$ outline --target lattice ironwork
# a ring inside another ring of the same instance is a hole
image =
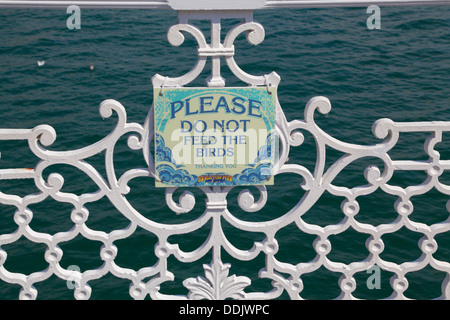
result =
[[[289,212],[280,212],[276,219],[254,222],[241,220],[228,210],[227,195],[234,187],[200,187],[206,197],[206,208],[203,214],[189,222],[169,224],[157,222],[138,212],[127,199],[128,183],[139,177],[154,179],[154,163],[150,147],[153,136],[153,117],[151,109],[143,125],[128,122],[125,108],[118,101],[106,100],[100,106],[100,116],[107,119],[114,113],[119,117],[113,131],[100,141],[82,149],[66,151],[53,151],[46,149],[57,139],[53,127],[43,125],[30,129],[0,129],[0,140],[27,140],[30,149],[41,161],[32,169],[0,169],[0,179],[33,179],[39,193],[21,196],[0,192],[0,204],[15,207],[14,221],[18,226],[14,232],[0,235],[0,280],[21,285],[20,299],[35,299],[39,293],[34,285],[54,275],[63,280],[75,282],[74,298],[89,299],[91,295],[90,281],[101,278],[108,273],[130,281],[129,293],[133,299],[143,299],[148,296],[153,299],[275,299],[285,292],[293,299],[301,299],[304,285],[301,277],[322,267],[340,274],[339,284],[341,291],[339,299],[351,299],[356,286],[355,274],[375,266],[394,274],[391,280],[393,299],[403,299],[408,285],[408,273],[429,267],[447,274],[442,285],[442,299],[450,298],[450,264],[432,256],[439,247],[435,237],[450,230],[449,219],[430,225],[409,219],[414,208],[411,197],[424,194],[434,188],[447,197],[450,193],[450,187],[439,181],[440,174],[450,169],[450,161],[441,159],[434,146],[441,141],[443,132],[450,131],[450,122],[422,122],[400,123],[383,118],[374,124],[373,133],[380,143],[366,146],[342,142],[325,133],[314,121],[315,111],[325,114],[331,112],[331,102],[323,96],[310,99],[304,110],[304,119],[288,122],[278,101],[276,123],[280,149],[276,162],[275,176],[285,173],[297,175],[302,179],[304,192]],[[278,86],[281,78],[275,73],[259,76],[248,74],[239,67],[234,59],[234,41],[239,34],[246,33],[248,41],[254,45],[261,43],[265,36],[263,26],[253,20],[252,11],[218,11],[214,12],[179,12],[179,22],[168,30],[168,41],[177,47],[183,43],[185,33],[191,34],[198,42],[198,61],[189,73],[176,78],[157,75],[152,79],[155,87],[183,87],[199,77],[209,58],[212,63],[211,76],[207,81],[209,87],[222,87],[226,85],[220,71],[220,59],[224,60],[236,77],[251,86]],[[132,236],[138,227],[158,238],[154,251],[158,263],[138,270],[120,267],[115,261],[118,250],[114,242]],[[27,275],[8,270],[4,266],[9,254],[1,247],[15,242],[21,237],[46,246],[45,259],[49,265],[47,269]],[[74,228],[53,235],[35,231],[29,226],[34,217],[30,206],[51,199],[74,206],[70,213]],[[104,263],[100,268],[80,272],[63,268],[60,261],[64,253],[60,246],[78,236],[101,242],[100,256]],[[279,248],[277,233],[289,225],[295,225],[298,231],[314,236],[315,257],[310,262],[289,263],[276,258]],[[360,209],[358,199],[378,190],[396,197],[395,209],[398,215],[393,222],[377,225],[358,222],[355,218]],[[385,246],[382,236],[397,232],[401,227],[422,235],[418,245],[422,253],[419,259],[398,264],[380,258]],[[365,259],[347,264],[333,261],[328,257],[332,247],[329,237],[340,234],[351,228],[367,237],[366,246],[369,253]],[[90,216],[86,205],[106,197],[129,222],[128,227],[110,232],[96,231],[85,225]],[[200,261],[207,253],[212,253],[212,262],[203,266],[205,274],[194,274],[183,281],[186,295],[167,295],[160,292],[160,285],[174,278],[168,258],[172,257],[183,263]],[[230,263],[222,260],[224,251],[235,259],[249,261],[261,254],[265,256],[265,266],[259,273],[259,277],[272,280],[273,289],[266,292],[253,292],[248,289],[252,281],[246,276],[230,274]],[[339,223],[321,226],[305,222],[301,217],[312,208],[325,192],[343,199],[341,206],[343,218]],[[407,132],[426,132],[430,135],[423,146],[429,160],[392,160],[389,153],[397,143],[401,134]],[[58,164],[72,166],[90,178],[99,189],[95,192],[78,195],[61,191],[65,181],[58,172],[51,173],[45,181],[42,173]],[[114,148],[119,139],[128,135],[128,147],[134,150],[141,150],[148,167],[131,169],[117,177],[114,165]],[[335,178],[349,165],[362,158],[377,158],[385,165],[383,170],[373,165],[365,169],[366,184],[351,188],[334,184]],[[304,131],[314,137],[317,153],[315,168],[311,171],[300,164],[287,162],[291,148],[299,148],[304,141]],[[245,250],[235,247],[227,238],[222,227],[224,221],[239,231],[264,234],[264,241],[255,241],[251,249]],[[174,235],[187,235],[208,225],[211,227],[206,241],[193,251],[187,253],[168,239]],[[166,188],[165,199],[169,208],[177,214],[187,215],[196,205],[194,193],[184,191],[177,201],[173,199],[176,188]],[[265,186],[258,186],[259,196],[257,202],[248,188],[240,192],[237,203],[245,211],[256,215],[265,205],[269,195]],[[425,172],[428,177],[424,183],[404,188],[390,184],[391,177],[398,170]],[[211,19],[211,43],[207,43],[203,31],[188,22],[193,19]],[[106,179],[85,159],[100,153],[105,155]],[[223,41],[220,36],[221,20],[228,18],[240,18],[243,22],[230,30]],[[331,148],[344,154],[326,169],[327,151]]]

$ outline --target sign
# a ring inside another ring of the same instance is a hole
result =
[[[275,135],[276,87],[237,87],[235,88],[166,88],[161,92],[160,88],[154,88],[155,171],[157,178],[156,187],[185,186],[224,186],[273,184],[272,172],[275,160]]]

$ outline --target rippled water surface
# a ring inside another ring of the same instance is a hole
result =
[[[380,118],[390,118],[395,121],[450,121],[450,6],[425,7],[418,6],[405,8],[381,8],[381,30],[368,30],[366,8],[292,9],[255,11],[255,20],[264,25],[266,36],[264,42],[255,47],[247,43],[243,34],[236,40],[236,61],[245,72],[258,75],[276,71],[282,78],[278,92],[279,100],[288,120],[303,119],[304,106],[313,96],[322,95],[330,99],[333,108],[328,115],[317,115],[317,122],[323,130],[339,140],[361,144],[379,143],[371,132],[372,124]],[[0,9],[0,128],[31,128],[40,124],[52,125],[58,136],[51,149],[66,150],[88,146],[106,136],[115,125],[115,118],[102,119],[98,112],[98,105],[106,99],[115,99],[125,106],[129,122],[143,123],[153,100],[151,78],[155,73],[175,77],[189,71],[196,61],[196,43],[189,35],[181,47],[173,47],[167,42],[166,31],[176,20],[176,13],[164,10],[82,10],[81,30],[67,30],[65,10],[19,9]],[[197,208],[187,216],[177,216],[166,207],[163,190],[154,188],[150,179],[136,179],[131,185],[130,202],[145,216],[159,222],[174,223],[189,221],[199,216],[204,208],[204,195],[197,193]],[[229,209],[242,219],[256,221],[274,218],[291,209],[303,195],[298,177],[280,177],[269,190],[269,202],[259,213],[242,213],[236,203],[237,190],[229,195]],[[154,265],[157,261],[154,254],[155,236],[139,229],[130,239],[118,241],[117,265],[136,269]],[[48,268],[43,256],[47,246],[21,240],[1,247],[9,254],[4,266],[7,270],[28,274]],[[301,232],[294,226],[287,226],[276,235],[280,246],[277,259],[290,263],[308,262],[316,256],[312,244],[315,237]],[[32,207],[33,219],[30,225],[34,230],[52,234],[70,229],[73,225],[70,219],[71,206],[49,201]],[[69,242],[60,244],[64,254],[60,263],[63,268],[76,264],[82,271],[100,267],[103,263],[99,255],[101,243],[84,239],[80,236]],[[403,228],[393,235],[383,237],[386,247],[381,257],[396,263],[415,260],[422,254],[416,243],[423,236]],[[394,207],[395,197],[378,192],[361,200],[357,220],[375,225],[392,222],[397,216]],[[344,234],[329,238],[333,245],[330,260],[348,263],[365,259],[368,253],[364,244],[367,236],[348,230]],[[337,298],[340,292],[338,281],[340,275],[322,268],[313,273],[304,275],[302,296],[309,299]],[[445,205],[448,197],[432,190],[427,196],[417,197],[412,219],[429,224],[441,222],[449,218]],[[428,299],[440,296],[444,274],[429,267],[409,277],[408,295],[413,298]],[[89,227],[107,232],[126,227],[129,223],[105,198],[90,207]],[[0,168],[34,167],[37,161],[23,141],[1,141]],[[307,222],[322,225],[338,223],[343,217],[340,207],[341,199],[325,194],[303,219]],[[197,263],[180,264],[174,259],[169,261],[176,280],[162,284],[162,293],[185,294],[181,283],[185,278],[203,275],[202,263],[209,263],[212,257],[208,254]],[[129,282],[107,274],[103,279],[92,281],[92,299],[129,299]],[[428,159],[422,148],[427,134],[407,134],[393,151],[392,157],[402,159]],[[73,291],[68,289],[65,282],[53,276],[45,282],[36,284],[39,299],[73,299]],[[63,190],[79,194],[96,190],[94,183],[81,173],[67,166],[59,166],[66,180]],[[369,290],[365,287],[366,273],[358,274],[356,296],[369,299],[385,298],[393,292],[388,281],[393,274],[382,272],[381,290]],[[115,163],[118,174],[131,168],[146,166],[142,154],[130,151],[125,145],[117,146]],[[313,138],[305,134],[305,144],[291,151],[290,160],[313,170],[316,156]],[[260,256],[249,262],[236,261],[224,252],[223,261],[232,262],[232,274],[243,275],[256,279],[259,270],[264,267],[264,257]],[[362,173],[368,162],[360,161],[346,169],[334,182],[339,185],[356,186],[366,183]],[[240,248],[249,249],[255,240],[262,241],[263,235],[248,234],[223,226],[231,242]],[[184,250],[195,250],[206,238],[210,230],[201,230],[191,235],[170,239]],[[0,235],[15,232],[14,208],[0,205]],[[0,190],[22,195],[38,190],[25,181],[1,181]],[[450,236],[443,234],[436,238],[440,246],[434,257],[450,263]],[[0,299],[17,299],[20,286],[0,281]],[[425,175],[409,173],[400,177],[398,183],[408,185],[422,183]],[[250,291],[267,291],[272,289],[270,280],[253,280]],[[441,152],[441,159],[450,159],[448,135],[444,133],[444,141],[435,148]],[[242,84],[224,67],[224,76],[229,86]],[[89,159],[102,172],[104,154]],[[208,69],[192,85],[204,86]],[[238,21],[224,22],[224,33]],[[197,26],[207,31],[209,22],[200,21]],[[329,165],[338,158],[331,151]],[[45,60],[45,66],[37,66],[37,60]],[[443,181],[449,183],[449,177],[444,174]]]

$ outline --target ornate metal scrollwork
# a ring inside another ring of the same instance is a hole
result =
[[[130,181],[139,177],[154,179],[154,162],[151,155],[150,144],[153,138],[153,117],[151,109],[144,125],[128,123],[125,109],[118,101],[108,100],[100,104],[100,115],[104,118],[110,117],[114,111],[118,117],[116,127],[103,139],[85,148],[68,151],[52,151],[45,149],[56,140],[56,132],[50,126],[39,126],[32,129],[0,129],[0,140],[27,140],[31,151],[41,160],[34,169],[0,169],[0,179],[33,179],[40,192],[22,197],[0,192],[0,203],[17,208],[14,217],[17,229],[14,233],[0,235],[0,280],[21,285],[20,299],[35,299],[38,293],[33,285],[56,275],[59,279],[76,282],[75,299],[89,299],[92,291],[88,283],[109,273],[130,281],[130,295],[135,299],[143,299],[148,295],[153,299],[270,299],[280,297],[284,291],[293,299],[300,299],[303,288],[302,276],[322,267],[342,275],[339,284],[342,292],[339,298],[351,298],[356,285],[354,275],[375,265],[394,274],[392,281],[393,294],[390,298],[405,298],[404,292],[408,286],[407,273],[429,266],[448,274],[443,284],[442,298],[450,298],[449,280],[450,264],[432,257],[438,246],[434,236],[450,230],[449,219],[431,226],[410,220],[409,216],[413,210],[412,196],[425,193],[433,188],[446,195],[450,195],[450,187],[439,181],[439,176],[450,167],[450,161],[441,160],[434,146],[442,140],[442,133],[450,130],[450,122],[397,123],[383,118],[373,125],[373,134],[382,141],[376,145],[364,146],[342,142],[327,134],[314,122],[315,111],[325,114],[331,112],[331,103],[326,97],[315,97],[305,106],[304,119],[288,122],[278,101],[276,125],[280,147],[274,175],[287,173],[301,176],[304,193],[288,212],[279,212],[278,217],[265,221],[244,221],[228,210],[227,196],[233,187],[200,187],[206,197],[206,208],[203,214],[189,222],[169,224],[159,223],[143,215],[131,205],[127,198]],[[153,78],[154,87],[182,87],[196,79],[205,67],[208,57],[212,60],[211,76],[207,82],[209,86],[225,86],[225,81],[220,75],[220,59],[223,58],[235,76],[251,86],[279,85],[280,77],[274,72],[261,76],[250,75],[241,69],[234,59],[234,40],[245,31],[250,44],[257,45],[264,40],[264,27],[253,21],[251,11],[195,13],[180,11],[178,23],[168,30],[168,41],[176,47],[184,42],[184,32],[192,35],[198,43],[198,61],[190,72],[175,79],[158,75]],[[138,271],[116,265],[117,248],[114,242],[131,236],[139,227],[157,236],[158,240],[154,250],[158,263]],[[8,254],[1,246],[17,241],[21,237],[47,246],[45,258],[49,265],[46,270],[28,275],[8,271],[4,266]],[[34,216],[29,206],[43,201],[49,198],[72,205],[73,229],[52,235],[35,231],[29,226]],[[100,255],[104,263],[100,268],[83,272],[64,269],[59,263],[63,253],[59,245],[79,236],[102,242]],[[292,264],[276,259],[279,246],[276,236],[279,231],[293,223],[300,231],[317,237],[312,245],[317,255],[311,262]],[[424,234],[419,245],[423,253],[417,261],[399,264],[383,260],[380,256],[385,246],[380,236],[394,232],[402,227]],[[360,209],[358,197],[374,193],[377,189],[397,197],[395,208],[399,217],[393,222],[377,226],[358,222],[355,218]],[[332,248],[329,236],[344,232],[348,227],[368,236],[366,244],[369,254],[365,260],[347,264],[331,261],[327,256]],[[167,258],[173,257],[182,262],[195,262],[206,256],[210,251],[213,257],[210,265],[204,265],[205,277],[188,278],[182,282],[188,291],[185,296],[161,294],[160,285],[174,279]],[[108,233],[92,230],[86,224],[90,214],[85,205],[105,197],[130,221],[128,227]],[[273,289],[267,292],[246,292],[252,280],[245,276],[229,275],[231,264],[222,262],[223,250],[235,259],[250,261],[262,253],[265,257],[265,267],[259,273],[259,277],[272,280]],[[302,217],[325,192],[344,199],[341,206],[344,217],[339,223],[323,227],[305,222]],[[429,161],[392,160],[388,152],[396,145],[401,132],[431,132],[425,146]],[[98,191],[79,195],[61,192],[65,180],[59,173],[53,173],[44,181],[43,170],[57,164],[66,164],[76,168],[88,176],[98,187]],[[367,184],[353,188],[334,185],[334,180],[341,171],[354,161],[368,157],[376,157],[384,163],[384,171],[375,166],[367,167],[365,173]],[[128,148],[141,151],[148,167],[128,170],[118,177],[114,166],[114,148],[118,139],[128,134]],[[312,172],[300,164],[286,163],[291,149],[302,146],[304,140],[303,131],[313,135],[317,151],[315,167]],[[237,199],[240,208],[250,214],[257,214],[265,206],[269,195],[265,186],[257,186],[259,195],[254,195],[250,189],[241,190]],[[264,240],[255,242],[249,250],[238,249],[227,238],[222,227],[223,220],[237,230],[264,234]],[[185,190],[178,199],[173,199],[177,188],[166,188],[165,195],[167,206],[176,214],[188,215],[197,204],[194,193]],[[404,188],[388,184],[395,170],[418,170],[427,172],[428,179],[421,185]],[[175,235],[187,235],[206,226],[210,225],[209,234],[205,241],[193,251],[187,253],[168,239]],[[189,23],[188,19],[205,18],[211,20],[212,42],[208,44],[201,30]],[[220,20],[227,17],[242,18],[243,22],[230,30],[221,44],[220,37]],[[93,155],[105,152],[106,179],[85,160]],[[326,169],[327,147],[344,153],[333,165]]]

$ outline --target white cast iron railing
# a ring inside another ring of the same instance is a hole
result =
[[[373,133],[381,142],[368,146],[345,143],[328,135],[314,121],[316,111],[326,115],[331,110],[331,102],[326,97],[314,97],[306,104],[303,120],[287,121],[278,100],[277,105],[276,125],[280,148],[274,175],[288,173],[300,176],[305,192],[292,209],[271,220],[255,222],[241,220],[228,210],[227,196],[233,187],[203,187],[199,189],[206,195],[206,209],[202,215],[190,222],[167,224],[154,221],[136,210],[127,199],[129,182],[139,177],[153,178],[155,169],[150,147],[153,136],[153,121],[151,109],[144,124],[128,123],[125,108],[117,101],[107,100],[100,104],[100,115],[105,119],[117,113],[117,124],[113,131],[100,141],[82,149],[67,151],[52,151],[45,148],[52,145],[56,138],[55,130],[46,124],[30,129],[0,129],[0,140],[27,140],[31,150],[41,161],[32,169],[0,169],[0,179],[32,179],[40,192],[22,197],[0,192],[0,204],[16,207],[14,219],[18,229],[10,234],[0,234],[0,280],[22,286],[19,299],[35,299],[39,293],[34,285],[54,275],[62,280],[75,282],[74,295],[76,299],[90,299],[91,293],[89,282],[109,274],[130,281],[129,295],[135,299],[259,299],[274,299],[286,293],[293,299],[301,299],[304,287],[302,276],[323,268],[341,274],[339,284],[341,293],[337,299],[351,299],[356,288],[355,274],[376,266],[391,273],[392,299],[405,299],[404,292],[408,287],[407,274],[429,266],[446,274],[442,287],[441,299],[450,299],[450,262],[435,259],[433,255],[439,247],[434,237],[450,230],[450,220],[430,225],[413,221],[408,217],[413,211],[411,197],[424,194],[434,188],[445,195],[450,195],[450,187],[440,182],[439,177],[444,171],[450,169],[450,160],[441,160],[434,146],[442,140],[442,134],[450,129],[450,122],[422,122],[400,123],[387,119],[378,120],[373,126]],[[212,60],[211,75],[207,82],[210,87],[222,87],[226,85],[220,71],[220,58],[224,60],[236,77],[251,86],[277,86],[281,78],[275,73],[259,76],[248,74],[239,68],[234,59],[234,41],[239,34],[247,33],[247,41],[256,46],[264,40],[264,28],[253,20],[252,10],[228,11],[179,11],[179,21],[168,30],[168,40],[174,47],[184,43],[184,32],[193,35],[198,44],[198,61],[190,72],[177,78],[154,75],[153,82],[154,87],[182,87],[192,82],[204,70],[208,57]],[[153,265],[137,270],[120,267],[115,261],[118,250],[114,242],[131,236],[140,227],[158,238],[154,251],[158,261]],[[46,245],[45,259],[48,263],[48,269],[27,275],[8,270],[4,266],[9,254],[1,247],[15,242],[22,237]],[[34,214],[29,207],[50,198],[73,206],[70,216],[73,223],[73,229],[52,235],[35,231],[30,226]],[[80,272],[63,268],[60,261],[64,253],[60,245],[79,236],[103,243],[100,253],[103,264],[100,268]],[[276,256],[279,246],[276,236],[279,231],[293,223],[300,232],[315,236],[313,245],[316,255],[311,261],[294,264],[278,260]],[[394,233],[403,228],[422,234],[419,244],[422,254],[418,260],[398,264],[384,260],[380,256],[384,249],[383,236]],[[359,211],[358,197],[368,195],[379,190],[396,197],[395,209],[398,216],[393,222],[377,225],[358,222],[355,218]],[[365,259],[347,264],[330,260],[328,255],[332,249],[329,237],[343,233],[350,228],[367,236],[366,246],[370,254]],[[130,222],[126,228],[107,233],[91,229],[86,225],[89,215],[86,205],[106,197]],[[184,264],[198,261],[212,252],[212,261],[204,267],[204,275],[193,274],[184,280],[185,295],[168,295],[160,292],[160,285],[175,278],[170,270],[169,257],[175,258]],[[305,222],[302,217],[320,198],[326,192],[343,199],[341,209],[344,217],[339,223],[323,227]],[[245,276],[229,274],[231,264],[223,258],[223,251],[238,260],[250,261],[263,254],[265,258],[265,267],[259,271],[259,278],[271,279],[273,289],[266,292],[253,292],[248,290],[252,280]],[[42,171],[58,163],[73,166],[88,176],[98,187],[98,191],[79,195],[61,191],[65,179],[58,173],[51,173],[45,181]],[[429,136],[424,147],[429,159],[425,161],[405,160],[392,160],[389,154],[403,132],[428,132]],[[114,149],[119,138],[129,135],[128,148],[141,151],[148,167],[132,169],[117,177],[114,165]],[[384,165],[384,171],[373,165],[365,169],[366,184],[352,188],[332,184],[337,175],[353,162],[364,158],[378,158]],[[304,137],[302,132],[307,132],[314,137],[317,153],[315,167],[312,172],[300,164],[286,163],[291,149],[302,145]],[[236,229],[251,233],[264,234],[264,240],[255,242],[250,250],[237,248],[227,239],[222,227],[224,221]],[[209,235],[204,243],[191,252],[182,251],[178,245],[170,242],[169,238],[174,235],[189,235],[205,226],[210,226]],[[174,213],[187,215],[196,205],[195,196],[190,191],[184,191],[177,201],[173,199],[176,188],[166,188],[166,204]],[[258,186],[259,193],[257,202],[249,189],[241,190],[237,203],[245,212],[256,213],[265,206],[268,196],[266,186]],[[423,184],[404,188],[388,184],[397,170],[426,172],[428,177]],[[106,179],[84,159],[100,153],[105,155]],[[211,42],[207,43],[202,31],[188,22],[196,19],[211,19]],[[222,42],[220,35],[221,21],[228,18],[242,19],[242,23],[231,29]],[[326,169],[326,152],[329,148],[342,152],[343,156]]]

